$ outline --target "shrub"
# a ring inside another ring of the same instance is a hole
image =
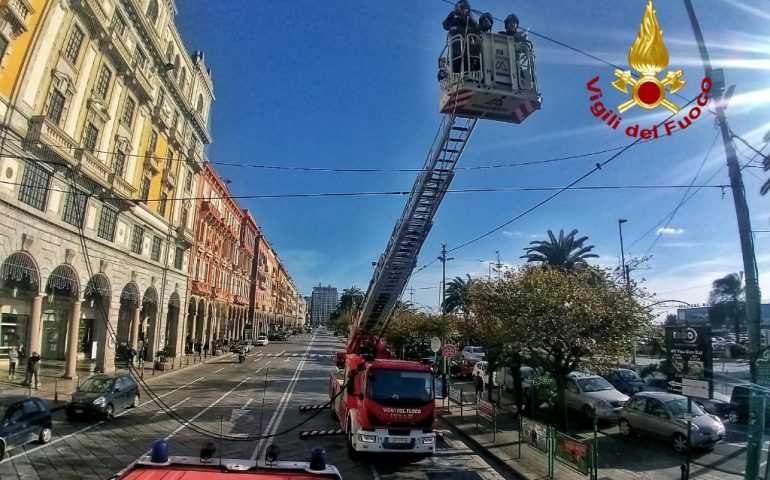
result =
[[[743,345],[736,344],[729,345],[730,350],[731,358],[741,358],[745,357],[748,351],[747,347]]]

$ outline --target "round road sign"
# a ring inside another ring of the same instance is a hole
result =
[[[451,358],[455,357],[456,353],[457,353],[456,348],[453,344],[447,344],[443,349],[443,356],[447,358]]]
[[[437,337],[433,336],[431,340],[430,345],[431,349],[434,353],[438,352],[441,348],[441,340]]]

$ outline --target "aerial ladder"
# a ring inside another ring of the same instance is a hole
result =
[[[440,91],[439,108],[444,115],[423,167],[417,177],[406,205],[391,234],[385,250],[378,259],[361,308],[353,323],[346,350],[335,355],[336,371],[331,374],[329,394],[332,400],[332,415],[339,419],[346,434],[349,454],[353,457],[358,452],[386,452],[401,451],[431,456],[436,446],[433,426],[435,422],[433,373],[429,366],[414,362],[394,359],[384,346],[383,337],[397,302],[403,292],[416,265],[420,250],[431,229],[435,215],[454,178],[455,169],[480,118],[519,124],[540,107],[541,101],[537,88],[532,45],[516,27],[505,33],[491,33],[491,22],[487,31],[450,33],[438,63]]]

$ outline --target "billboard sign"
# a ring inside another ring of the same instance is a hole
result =
[[[711,328],[706,326],[688,327],[666,327],[666,347],[668,367],[669,392],[687,395],[688,393],[692,394],[696,384],[698,390],[702,392],[703,381],[708,383],[708,398],[713,394],[713,365],[711,335]],[[693,380],[698,382],[685,381],[690,388],[682,389],[683,380]]]

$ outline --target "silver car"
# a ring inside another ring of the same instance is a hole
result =
[[[626,403],[620,414],[619,421],[619,429],[621,434],[627,437],[635,433],[656,437],[671,442],[675,452],[687,452],[687,415],[688,401],[686,396],[662,392],[643,392],[637,393],[632,397]],[[696,448],[711,447],[725,438],[725,428],[719,417],[707,413],[693,400],[692,407],[691,447]]]
[[[587,418],[592,418],[595,413],[598,420],[615,420],[622,409],[624,403],[628,400],[628,396],[618,391],[606,380],[600,376],[576,372],[572,372],[567,377],[565,393],[565,401],[568,408],[582,412]]]

